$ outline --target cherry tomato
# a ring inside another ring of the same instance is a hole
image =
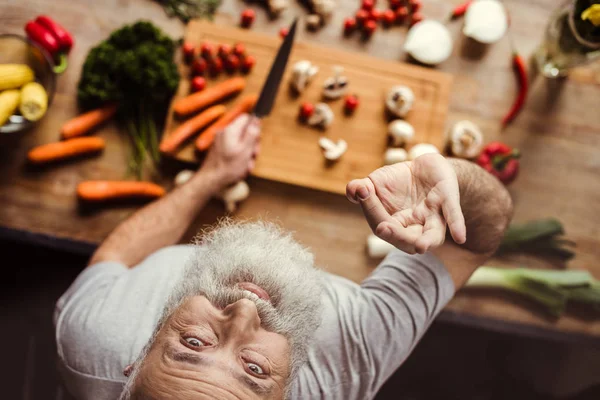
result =
[[[193,60],[192,67],[193,74],[198,75],[203,75],[205,72],[207,68],[207,63],[205,59],[199,57]]]
[[[231,54],[232,49],[230,45],[226,44],[222,44],[218,46],[218,48],[217,53],[220,58],[225,59]]]
[[[182,46],[182,51],[186,62],[190,62],[193,58],[195,49],[193,44],[189,42],[184,42]]]
[[[205,77],[197,76],[192,79],[191,84],[191,88],[193,92],[195,92],[203,90],[206,86],[206,81]]]
[[[375,31],[377,27],[377,23],[373,20],[369,20],[367,21],[366,21],[364,26],[363,29],[363,35],[367,38],[371,37],[372,35]]]
[[[398,8],[403,5],[403,0],[390,0],[389,3],[389,5],[392,10],[396,10]]]
[[[381,11],[376,9],[372,9],[369,13],[369,17],[368,18],[369,20],[378,21],[381,19],[382,15]]]
[[[400,6],[396,11],[396,22],[401,24],[405,22],[409,14],[408,9],[406,6]]]
[[[382,15],[383,22],[388,26],[390,26],[394,24],[396,20],[396,14],[393,10],[389,9],[387,10],[385,10]]]
[[[248,55],[243,58],[241,68],[243,72],[247,73],[251,71],[254,66],[256,62],[256,58],[250,55]]]
[[[348,35],[353,32],[356,28],[357,24],[356,20],[353,18],[346,18],[344,21],[344,34]]]
[[[357,96],[352,94],[345,96],[344,108],[345,112],[349,114],[351,114],[356,110],[359,105],[359,100]]]
[[[412,14],[410,25],[411,27],[424,19],[423,15],[419,12],[416,12]]]
[[[300,109],[300,118],[304,120],[308,119],[314,113],[314,109],[315,109],[314,105],[308,102],[305,102],[301,104]]]
[[[240,61],[239,57],[233,54],[232,54],[227,57],[227,58],[225,62],[225,69],[230,73],[232,73],[239,69],[240,65]]]
[[[201,46],[200,51],[201,55],[206,59],[209,59],[213,57],[214,53],[214,49],[212,44],[207,42],[204,42]]]
[[[284,28],[286,27],[279,29],[279,35],[281,38],[285,38],[287,36],[288,32],[288,28]]]
[[[209,71],[212,76],[216,76],[222,72],[223,68],[223,63],[221,59],[219,58],[214,58],[209,62],[208,67]]]
[[[374,8],[375,2],[374,0],[362,0],[361,7],[361,9],[368,11],[370,11]]]
[[[408,2],[410,10],[414,13],[420,10],[422,6],[421,0],[409,0]]]
[[[255,18],[255,11],[252,9],[246,9],[241,13],[241,18],[240,25],[245,28],[250,28]]]
[[[233,48],[233,54],[237,55],[239,57],[243,56],[245,53],[245,47],[243,43],[236,43]]]
[[[361,26],[364,25],[364,24],[369,17],[370,13],[365,10],[361,9],[357,11],[355,17],[357,24],[357,25]]]

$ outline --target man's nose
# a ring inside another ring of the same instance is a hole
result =
[[[229,317],[231,326],[230,328],[230,332],[234,333],[239,333],[246,332],[250,330],[259,329],[261,322],[256,305],[254,302],[248,299],[241,299],[229,305],[225,308],[224,313]]]

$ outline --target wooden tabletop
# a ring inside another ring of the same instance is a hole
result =
[[[509,188],[515,203],[515,221],[555,216],[564,223],[568,238],[577,243],[577,256],[565,267],[544,260],[523,256],[490,261],[489,265],[505,265],[556,268],[588,269],[600,280],[600,116],[598,109],[600,70],[592,66],[576,70],[567,81],[547,82],[538,77],[533,83],[525,110],[505,132],[500,135],[499,122],[515,97],[516,83],[511,67],[511,50],[508,38],[486,48],[475,46],[460,34],[462,21],[447,23],[456,42],[452,57],[437,68],[455,75],[447,126],[460,119],[470,119],[482,127],[487,140],[499,139],[522,149],[521,175]],[[70,68],[58,79],[57,92],[49,113],[34,130],[18,135],[0,138],[0,233],[45,240],[62,246],[91,248],[101,242],[117,224],[135,210],[134,206],[86,210],[77,205],[74,188],[82,179],[120,179],[124,177],[127,153],[126,139],[113,125],[106,126],[99,134],[107,138],[124,138],[120,141],[112,140],[102,156],[38,170],[25,167],[26,150],[35,145],[57,140],[59,132],[47,128],[76,115],[76,88],[82,63],[90,47],[102,40],[114,29],[138,19],[150,19],[174,37],[181,37],[184,27],[178,20],[167,18],[161,7],[151,0],[55,1],[26,0],[18,2],[0,0],[0,25],[5,32],[21,33],[27,20],[43,13],[54,17],[74,33],[76,44],[69,58]],[[313,249],[320,266],[356,281],[362,280],[378,263],[365,255],[365,244],[369,230],[359,209],[340,196],[258,179],[251,179],[252,196],[240,209],[238,216],[244,218],[262,217],[280,221],[286,229],[294,231],[301,242]],[[439,318],[525,334],[587,339],[600,344],[600,319],[593,320],[574,309],[556,321],[549,319],[535,307],[517,297],[499,293],[476,293],[460,292]],[[342,20],[355,12],[357,1],[339,1],[340,5],[328,25],[317,33],[306,32],[302,26],[296,39],[354,51],[359,51],[390,60],[407,61],[402,46],[406,31],[404,27],[378,31],[370,42],[342,38],[341,32]],[[546,22],[554,5],[554,0],[519,1],[508,0],[504,2],[511,13],[512,34],[519,51],[526,56],[531,55],[542,38]],[[291,0],[291,8],[277,20],[271,21],[257,5],[257,16],[253,29],[276,35],[280,27],[287,25],[294,15],[306,16],[306,10]],[[216,23],[234,25],[246,4],[240,0],[224,0],[216,18]],[[443,21],[457,1],[426,0],[422,9],[425,16]],[[199,217],[190,233],[224,215],[222,205],[213,201]]]

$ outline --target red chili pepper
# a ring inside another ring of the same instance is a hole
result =
[[[56,64],[53,69],[55,73],[63,73],[67,66],[67,62],[66,55],[61,50],[60,44],[50,31],[40,24],[34,21],[29,21],[25,26],[25,31],[29,39],[44,48],[51,56],[55,60]]]
[[[454,19],[463,16],[473,1],[474,0],[468,0],[463,3],[455,7],[452,12],[450,16],[451,19]]]
[[[479,165],[498,179],[505,184],[512,182],[516,177],[518,173],[520,163],[518,159],[520,156],[520,152],[501,142],[492,142],[485,146],[477,160],[478,165]]]
[[[59,44],[62,51],[69,53],[73,46],[74,42],[72,35],[59,24],[57,23],[49,17],[44,15],[41,15],[36,18],[35,22],[41,25],[49,31],[57,40]]]
[[[517,76],[519,87],[518,94],[513,104],[508,112],[503,119],[502,123],[503,127],[504,127],[514,119],[518,114],[523,107],[528,91],[528,81],[525,63],[522,57],[515,51],[513,53],[513,67]]]

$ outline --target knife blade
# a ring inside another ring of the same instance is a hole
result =
[[[296,30],[297,18],[295,18],[289,29],[288,33],[285,37],[279,49],[268,74],[254,109],[253,115],[258,118],[262,118],[268,115],[271,111],[287,64],[292,47]]]

